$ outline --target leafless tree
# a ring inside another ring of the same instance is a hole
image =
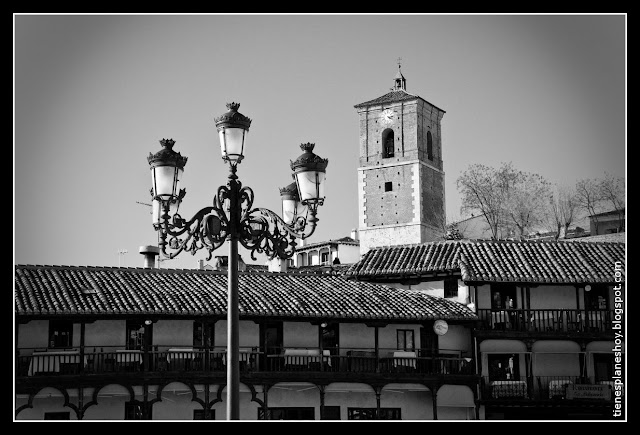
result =
[[[519,171],[515,171],[513,175],[513,183],[508,193],[506,204],[506,210],[507,222],[517,230],[517,237],[522,239],[532,230],[537,226],[541,225],[544,219],[545,214],[546,202],[551,192],[549,182],[541,176],[537,174]]]
[[[458,177],[456,182],[458,190],[462,196],[462,200],[461,213],[474,211],[478,211],[484,215],[490,230],[493,238],[498,238],[499,230],[504,221],[504,206],[509,188],[508,178],[501,176],[500,170],[480,164],[473,164]]]
[[[580,210],[585,211],[588,215],[592,216],[592,221],[594,225],[596,233],[598,232],[598,217],[595,215],[598,213],[603,200],[601,185],[601,181],[597,179],[583,179],[576,182],[575,193],[576,193],[575,198],[577,206]]]
[[[516,231],[518,237],[522,237],[543,219],[544,202],[549,195],[549,183],[539,175],[516,170],[511,163],[503,163],[498,169],[480,164],[472,164],[457,180],[457,187],[462,196],[462,203],[461,212],[479,212],[485,217],[493,238]]]
[[[625,203],[625,182],[623,178],[619,177],[615,177],[605,172],[605,177],[601,180],[599,185],[602,202],[613,207],[609,210],[617,212],[620,225],[617,230],[620,232],[625,230],[624,225]]]
[[[570,225],[576,221],[578,216],[578,207],[575,196],[575,190],[565,186],[555,185],[553,191],[549,197],[549,202],[546,215],[546,222],[549,229],[554,232],[555,241],[561,238],[566,238]]]

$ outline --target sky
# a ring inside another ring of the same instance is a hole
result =
[[[359,151],[359,119],[354,105],[385,95],[393,85],[400,60],[408,91],[446,111],[442,121],[442,153],[445,175],[446,216],[450,222],[464,217],[455,181],[470,164],[479,163],[498,168],[504,161],[523,171],[540,174],[553,184],[572,185],[581,178],[601,178],[606,173],[626,178],[626,14],[545,15],[313,14],[112,15],[14,14],[14,117],[13,176],[14,264],[143,267],[139,246],[158,244],[149,208],[151,179],[147,156],[161,149],[160,139],[175,139],[174,149],[188,158],[182,183],[187,192],[179,212],[187,220],[202,208],[210,206],[218,186],[227,184],[228,166],[222,161],[214,118],[226,112],[226,103],[240,102],[240,112],[252,119],[244,159],[238,167],[239,180],[255,192],[254,206],[281,212],[279,189],[292,182],[290,162],[301,154],[300,143],[315,142],[315,153],[328,160],[325,203],[320,209],[318,226],[308,243],[349,236],[358,223],[357,174]],[[201,251],[161,262],[161,268],[194,268],[208,253]],[[264,256],[254,262],[242,247],[239,252],[247,263],[264,264]],[[214,255],[228,255],[226,243]]]

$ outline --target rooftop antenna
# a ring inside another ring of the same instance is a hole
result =
[[[124,249],[120,249],[116,252],[118,253],[119,267],[121,266],[121,261],[122,256],[128,253],[128,250]]]
[[[150,207],[152,207],[152,204],[145,203],[138,201],[136,201],[137,204],[144,205]],[[150,210],[150,215],[152,212],[152,210]]]

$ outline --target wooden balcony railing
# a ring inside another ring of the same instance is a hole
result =
[[[494,379],[484,376],[481,380],[481,389],[482,399],[488,401],[532,400],[545,401],[567,400],[567,389],[574,385],[593,386],[590,390],[589,400],[613,400],[613,390],[614,384],[612,380],[598,379],[594,377],[568,376],[543,376],[513,377],[509,379]]]
[[[433,356],[423,356],[428,354],[422,350],[404,351],[393,349],[379,349],[377,353],[371,349],[340,349],[322,350],[315,348],[289,348],[264,350],[255,347],[240,349],[240,372],[305,372],[408,373],[436,375],[459,374],[470,375],[474,374],[475,365],[472,359],[459,357],[461,351]],[[106,347],[90,347],[82,352],[78,349],[39,351],[32,349],[20,349],[17,359],[17,376],[52,376],[70,374],[99,374],[137,372],[226,372],[226,348],[207,349],[161,346],[155,346],[149,351],[118,349]]]
[[[599,332],[612,332],[613,310],[558,309],[478,309],[477,314],[481,322],[481,330],[494,330],[540,332],[561,332],[565,333],[582,332],[594,333]]]

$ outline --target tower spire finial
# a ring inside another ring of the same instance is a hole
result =
[[[406,81],[401,72],[401,64],[402,58],[398,56],[397,60],[398,66],[398,71],[394,80],[394,86],[391,90],[402,90],[406,91]]]

